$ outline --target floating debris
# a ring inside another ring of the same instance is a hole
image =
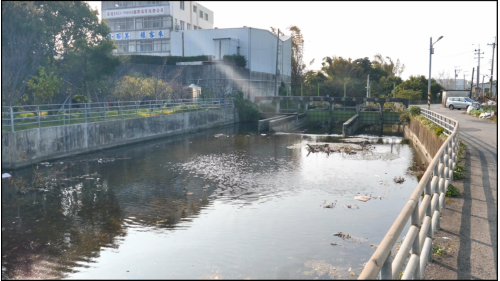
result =
[[[2,178],[9,178],[12,176],[8,173],[4,173],[3,175],[2,173]]]
[[[348,239],[352,237],[348,234],[347,235],[341,232],[339,232],[332,235],[335,236],[345,239]]]
[[[331,209],[335,208],[337,201],[336,199],[334,202],[330,203],[328,203],[325,199],[321,205],[324,208],[331,208]]]
[[[365,196],[355,196],[355,199],[361,201],[366,202],[371,199],[371,197]]]
[[[346,204],[345,206],[350,209],[358,209],[360,208],[356,205],[354,204]]]
[[[396,177],[393,179],[395,183],[402,183],[406,180],[402,177]]]

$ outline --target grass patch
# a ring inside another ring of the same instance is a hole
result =
[[[466,144],[462,141],[459,142],[459,147],[457,157],[457,164],[454,168],[453,173],[453,179],[456,180],[460,180],[465,178],[466,176],[466,166],[463,160],[463,159],[465,155],[465,146]]]
[[[447,197],[456,197],[460,196],[460,192],[458,188],[457,188],[451,184],[450,184],[447,189],[446,194]]]
[[[433,255],[438,256],[442,256],[444,252],[444,247],[443,247],[438,244],[432,246],[432,251]]]

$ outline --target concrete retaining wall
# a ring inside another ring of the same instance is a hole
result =
[[[279,115],[277,116],[276,116],[261,120],[258,121],[258,131],[269,131],[269,122],[275,120],[280,119],[284,117],[283,115]]]
[[[235,109],[228,108],[219,110],[190,112],[151,117],[128,119],[121,120],[48,127],[12,132],[2,132],[2,166],[6,168],[17,168],[26,166],[32,163],[70,156],[77,154],[91,152],[107,148],[115,147],[157,138],[190,132],[222,125],[232,124],[238,122],[238,117]]]
[[[299,114],[293,116],[283,117],[269,122],[269,131],[272,132],[283,132],[295,129],[306,124],[306,114]]]
[[[445,140],[440,138],[435,135],[433,131],[429,130],[426,126],[421,124],[417,119],[411,119],[409,125],[403,127],[404,135],[404,139],[410,139],[418,150],[425,156],[428,165],[432,160],[435,155],[439,150],[445,141]]]

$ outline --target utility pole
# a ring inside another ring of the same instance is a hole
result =
[[[466,77],[466,72],[469,72],[467,71],[463,71],[464,79],[464,88],[462,89],[466,90],[466,79],[465,81]]]
[[[461,69],[458,69],[456,68],[461,66],[455,66],[455,88],[453,89],[457,90],[456,81],[457,76],[459,75],[456,73],[461,71]]]
[[[277,96],[277,92],[278,86],[277,82],[278,76],[278,57],[279,53],[278,55],[279,49],[279,30],[278,28],[277,39],[277,44],[276,61],[276,67],[275,84],[275,96]]]
[[[474,72],[475,68],[473,68],[471,82],[471,88],[469,96],[469,98],[473,98],[472,97],[473,84]]]
[[[477,69],[478,67],[477,76],[477,86],[476,88],[480,87],[479,86],[480,70],[480,58],[484,58],[479,56],[482,54],[484,54],[484,52],[482,53],[480,53],[480,45],[479,43],[478,47],[479,48],[474,50],[477,52],[478,58],[477,56],[478,60],[478,65]],[[475,55],[477,54],[475,53],[474,53]]]
[[[494,53],[496,42],[496,35],[495,38],[494,43],[487,45],[492,45],[493,49],[492,54],[492,64],[491,68],[490,83],[490,97],[492,98],[494,97],[492,83],[493,79],[494,61]]]
[[[368,73],[367,80],[367,88],[366,86],[367,90],[367,99],[369,96],[369,75]],[[369,101],[368,103],[368,100],[366,104],[368,105]]]

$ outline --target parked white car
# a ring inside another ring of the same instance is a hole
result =
[[[455,108],[459,109],[459,110],[463,108],[466,109],[470,106],[473,107],[479,107],[479,103],[467,97],[448,97],[445,106],[451,110],[455,109]]]

